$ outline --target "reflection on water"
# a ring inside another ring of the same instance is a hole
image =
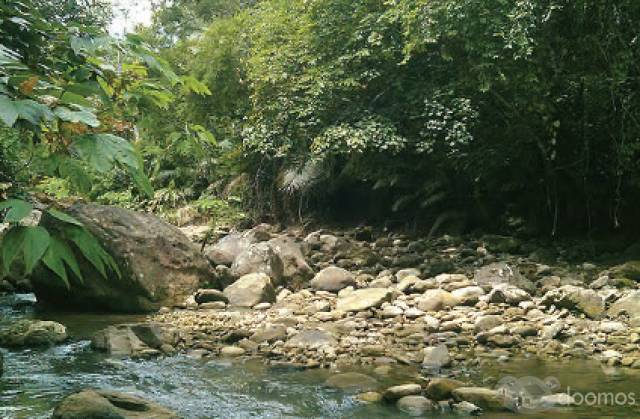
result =
[[[66,325],[75,340],[71,343],[44,350],[5,351],[5,374],[0,380],[0,418],[48,418],[57,402],[70,392],[89,387],[111,389],[134,393],[174,409],[186,418],[325,418],[396,418],[401,416],[397,410],[383,404],[365,405],[322,385],[331,372],[324,370],[304,371],[292,368],[266,366],[258,360],[235,364],[224,361],[198,361],[182,356],[152,360],[114,360],[90,350],[87,337],[97,330],[110,324],[137,321],[140,317],[17,312],[8,308],[8,303],[0,301],[0,323],[17,316],[35,316],[58,321]],[[603,369],[599,363],[584,361],[558,362],[543,362],[531,359],[490,365],[474,378],[476,384],[491,386],[505,376],[522,377],[557,378],[565,391],[568,385],[575,392],[621,392],[640,391],[640,376],[631,370]],[[580,406],[572,409],[528,413],[521,416],[529,419],[548,418],[640,418],[640,411],[637,406]],[[403,382],[404,371],[398,370],[393,380],[381,380],[381,385]],[[482,417],[494,419],[515,418],[513,414],[488,413]],[[404,375],[405,382],[410,380],[412,372]]]

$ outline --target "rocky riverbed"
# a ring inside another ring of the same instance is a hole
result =
[[[181,352],[196,358],[259,358],[272,365],[291,365],[306,368],[325,368],[338,371],[356,366],[371,368],[382,374],[402,365],[415,368],[415,378],[382,391],[364,375],[337,375],[326,384],[357,393],[364,402],[391,402],[410,415],[447,408],[474,414],[482,411],[519,410],[522,406],[517,394],[507,395],[468,380],[469,371],[523,357],[558,360],[574,358],[598,360],[606,365],[640,370],[640,291],[636,290],[637,262],[605,267],[587,262],[572,265],[558,257],[553,264],[543,263],[535,253],[526,253],[527,245],[510,237],[490,236],[474,240],[446,237],[435,240],[413,240],[398,235],[374,236],[370,230],[353,230],[341,235],[320,231],[304,235],[294,231],[277,232],[270,226],[261,225],[251,230],[228,236],[207,249],[210,259],[220,262],[216,268],[220,283],[227,284],[222,290],[201,289],[181,305],[162,308],[148,323],[157,338],[149,345],[149,332],[131,333],[131,326],[124,327],[131,338],[124,350],[105,343],[97,346],[142,357]],[[560,394],[547,394],[544,403],[557,406],[571,405],[575,401]],[[287,242],[289,258],[283,257],[273,241]]]
[[[640,294],[640,263],[632,248],[624,258],[590,260],[572,254],[573,248],[552,248],[506,236],[418,238],[367,228],[306,232],[296,229],[281,230],[264,224],[242,232],[223,233],[210,244],[202,242],[211,236],[206,227],[166,228],[181,249],[181,258],[161,257],[167,272],[179,275],[163,277],[162,288],[155,288],[152,278],[144,277],[145,299],[152,305],[167,303],[143,322],[115,324],[93,335],[92,348],[114,357],[145,359],[183,354],[201,361],[224,359],[240,363],[258,360],[268,365],[329,371],[324,385],[352,395],[362,403],[394,405],[398,412],[417,416],[434,411],[469,414],[504,411],[516,412],[532,406],[522,391],[477,380],[477,372],[529,357],[555,363],[575,359],[601,362],[604,367],[640,371]],[[56,345],[67,337],[63,330],[49,322],[22,321],[0,333],[0,346]],[[577,403],[559,387],[544,387],[535,400],[546,408],[563,408]],[[202,256],[198,256],[198,272],[212,272],[194,288],[196,280],[184,255],[194,254],[195,247],[201,248],[212,269],[201,268]],[[122,248],[132,249],[125,236],[139,237],[125,230],[109,236]],[[382,386],[379,377],[389,377],[399,368],[410,372],[398,380],[386,380]],[[132,272],[154,273],[156,268],[132,267]],[[144,263],[152,263],[156,253],[148,249]],[[171,247],[156,241],[161,252],[170,252]],[[94,399],[120,397],[88,393]],[[90,288],[83,295],[99,298]],[[195,244],[191,247],[184,240],[182,232]],[[137,259],[123,254],[129,265]]]

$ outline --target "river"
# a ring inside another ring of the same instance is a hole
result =
[[[69,393],[88,387],[110,389],[133,393],[173,409],[186,418],[395,418],[402,417],[392,405],[360,403],[350,396],[324,386],[324,382],[331,372],[326,370],[301,370],[296,368],[268,366],[256,359],[243,362],[197,360],[181,355],[150,360],[115,360],[91,350],[88,338],[96,331],[110,324],[137,321],[141,317],[38,312],[28,309],[13,310],[7,297],[0,301],[0,324],[22,316],[58,321],[66,325],[73,339],[67,344],[45,349],[3,351],[5,359],[4,375],[0,379],[0,417],[7,419],[48,418],[56,404]],[[592,405],[589,399],[580,406],[549,411],[534,410],[522,412],[521,417],[532,419],[553,418],[640,418],[640,393],[636,404],[631,404],[631,392],[640,391],[640,372],[615,368],[603,368],[598,361],[543,362],[532,358],[489,363],[468,377],[478,384],[494,383],[505,376],[556,380],[564,391],[569,387],[573,394],[602,393],[624,394],[626,403],[614,407],[603,398],[598,405]],[[416,373],[399,367],[392,376],[381,380],[382,384],[402,383],[403,378]],[[515,418],[513,414],[486,413],[482,417],[496,419]],[[454,417],[441,414],[437,417]]]

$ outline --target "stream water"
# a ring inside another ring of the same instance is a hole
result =
[[[70,343],[47,349],[9,351],[3,350],[5,361],[4,375],[0,379],[0,418],[48,418],[56,404],[67,394],[87,387],[111,389],[133,393],[172,408],[186,418],[395,418],[403,417],[394,407],[383,404],[361,404],[350,396],[325,387],[323,383],[332,372],[324,370],[302,370],[284,367],[269,367],[256,360],[240,363],[195,360],[185,356],[177,356],[152,360],[113,360],[90,349],[88,337],[96,331],[110,324],[140,320],[131,316],[115,316],[18,311],[12,309],[7,299],[0,301],[0,324],[23,315],[58,321],[66,325],[73,339]],[[633,374],[629,370],[607,369],[594,361],[542,362],[531,358],[487,365],[473,378],[477,383],[493,383],[506,376],[519,377],[554,378],[565,392],[568,385],[573,393],[623,393],[627,401],[618,406],[603,397],[594,405],[590,398],[578,407],[548,411],[535,410],[523,413],[522,417],[531,419],[546,418],[640,418],[640,374]],[[414,373],[399,368],[389,378],[381,380],[383,384],[397,384]],[[517,417],[512,414],[487,413],[481,417],[499,419]],[[638,392],[636,404],[630,402],[632,393]]]

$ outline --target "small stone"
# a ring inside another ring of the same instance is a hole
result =
[[[241,356],[245,354],[245,349],[235,346],[226,346],[221,349],[220,353],[222,356],[229,357],[236,357]]]
[[[431,369],[437,369],[449,366],[451,362],[448,349],[445,345],[441,345],[433,347],[428,347],[423,349],[423,360],[422,364],[424,368]]]
[[[474,404],[466,401],[462,401],[453,405],[453,411],[460,415],[467,415],[476,416],[482,414],[482,409]]]

